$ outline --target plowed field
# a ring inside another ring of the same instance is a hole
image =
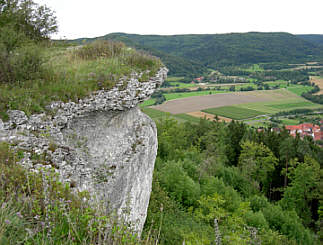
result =
[[[167,112],[174,114],[194,112],[210,108],[220,107],[224,106],[241,104],[246,103],[272,101],[279,99],[286,98],[287,95],[290,98],[294,96],[297,97],[297,95],[294,95],[285,90],[274,91],[259,91],[243,92],[227,93],[211,95],[189,97],[181,99],[176,99],[168,101],[160,105],[154,106],[152,108],[162,111]]]

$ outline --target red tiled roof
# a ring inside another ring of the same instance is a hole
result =
[[[319,132],[314,132],[314,138],[315,142],[317,140],[323,140],[323,132],[321,131],[317,131]]]
[[[288,125],[285,127],[294,138],[298,132],[299,133],[301,137],[308,136],[310,136],[314,138],[314,140],[319,140],[323,138],[322,133],[319,126],[318,125],[314,125],[310,123],[302,123],[304,124],[294,125]]]

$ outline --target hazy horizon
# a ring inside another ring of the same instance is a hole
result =
[[[83,0],[34,0],[35,2],[49,7],[56,12],[59,28],[59,32],[51,37],[57,39],[93,38],[116,32],[145,35],[174,35],[197,34],[216,34],[258,32],[285,32],[293,34],[322,34],[321,10],[323,9],[323,0],[310,0],[306,1],[300,0],[266,0],[262,1],[250,0],[241,1],[231,0],[224,1],[204,0],[198,2],[192,1],[165,0],[161,2],[148,0],[132,1],[128,0],[108,1],[92,0],[90,4]]]

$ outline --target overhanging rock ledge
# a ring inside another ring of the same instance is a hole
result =
[[[146,218],[151,190],[152,177],[157,150],[157,132],[155,124],[150,118],[141,112],[137,105],[148,98],[162,83],[166,79],[167,69],[163,66],[154,77],[145,82],[139,81],[141,74],[132,74],[130,78],[124,78],[111,90],[100,90],[88,97],[78,101],[65,103],[61,102],[53,102],[48,108],[50,113],[27,116],[21,111],[7,111],[10,119],[7,123],[0,120],[0,141],[10,142],[15,148],[25,150],[24,157],[21,164],[28,169],[35,171],[42,167],[55,169],[63,181],[68,182],[79,190],[88,190],[94,200],[104,203],[107,211],[115,210],[121,216],[130,222],[136,232],[141,233]],[[32,154],[42,155],[48,164],[43,164],[33,161]]]

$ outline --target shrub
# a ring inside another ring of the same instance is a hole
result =
[[[29,41],[26,43],[20,43],[24,37],[5,27],[5,33],[0,34],[0,67],[1,65],[0,74],[0,83],[11,83],[22,82],[26,80],[34,79],[38,77],[41,71],[41,65],[43,61],[41,53],[41,48],[33,43]]]
[[[200,189],[199,185],[192,180],[184,170],[181,162],[169,161],[165,165],[161,170],[158,177],[160,181],[161,186],[165,188],[170,195],[172,197],[183,205],[187,207],[193,206],[199,197],[200,193]]]
[[[267,199],[263,196],[259,196],[255,195],[249,199],[250,203],[250,205],[251,209],[255,212],[257,212],[267,207],[269,203]]]
[[[255,227],[259,229],[269,229],[268,223],[267,222],[262,212],[261,211],[255,212],[249,211],[245,214],[244,219],[245,219],[248,226]]]
[[[119,42],[115,42],[103,40],[97,40],[93,42],[76,49],[74,53],[75,56],[82,59],[86,60],[90,60],[100,58],[112,58],[118,56],[120,56],[124,51],[125,46],[123,43]]]

